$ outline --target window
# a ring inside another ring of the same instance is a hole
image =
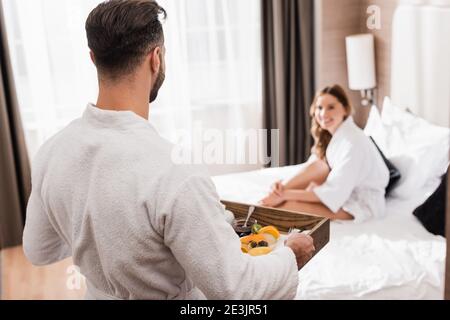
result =
[[[159,0],[168,13],[168,18],[164,23],[166,43],[166,80],[156,102],[151,106],[150,121],[157,127],[161,134],[177,143],[177,130],[182,129],[192,132],[196,123],[205,128],[214,128],[218,130],[260,128],[262,111],[261,102],[261,89],[260,0]],[[15,80],[29,151],[32,158],[42,143],[73,120],[81,116],[88,102],[96,102],[97,82],[96,71],[90,60],[84,26],[88,13],[101,1],[95,0],[3,0],[9,42]],[[232,170],[242,170],[236,167]]]

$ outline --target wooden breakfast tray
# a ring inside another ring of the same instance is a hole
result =
[[[234,214],[236,219],[246,218],[250,207],[253,206],[255,209],[251,217],[255,219],[263,226],[271,225],[277,227],[280,232],[286,234],[291,229],[298,229],[304,231],[309,231],[309,235],[314,239],[314,245],[316,249],[314,256],[329,242],[330,234],[330,221],[329,219],[316,216],[306,213],[302,213],[277,209],[226,201],[221,201],[225,208]]]

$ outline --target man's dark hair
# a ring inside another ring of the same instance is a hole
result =
[[[163,29],[160,19],[160,15],[165,19],[167,15],[164,9],[154,0],[109,0],[100,4],[92,11],[87,19],[85,28],[87,33],[88,45],[95,57],[95,63],[100,74],[105,76],[110,79],[114,80],[123,76],[128,75],[135,71],[136,67],[141,64],[145,56],[156,47],[162,45],[164,41]]]

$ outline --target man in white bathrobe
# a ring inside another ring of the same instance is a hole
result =
[[[160,17],[166,13],[155,1],[113,0],[99,5],[88,17],[86,28],[91,57],[98,70],[99,84],[99,96],[96,105],[89,104],[81,118],[76,120],[46,143],[39,151],[34,161],[32,179],[33,187],[27,210],[27,219],[24,235],[24,251],[29,260],[36,265],[46,265],[71,256],[86,278],[88,299],[289,299],[295,298],[298,282],[298,270],[311,256],[314,249],[311,238],[296,234],[289,238],[284,247],[267,256],[253,257],[241,253],[239,239],[224,217],[224,212],[212,181],[203,167],[174,164],[172,160],[172,145],[160,137],[148,121],[150,103],[155,99],[164,79],[164,38]]]

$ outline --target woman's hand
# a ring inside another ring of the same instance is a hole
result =
[[[276,182],[271,186],[271,192],[274,193],[279,196],[282,197],[283,193],[285,190],[285,188],[282,182],[282,180],[280,180]]]
[[[268,207],[276,207],[280,205],[286,201],[284,198],[283,194],[273,192],[259,202],[260,205]]]

